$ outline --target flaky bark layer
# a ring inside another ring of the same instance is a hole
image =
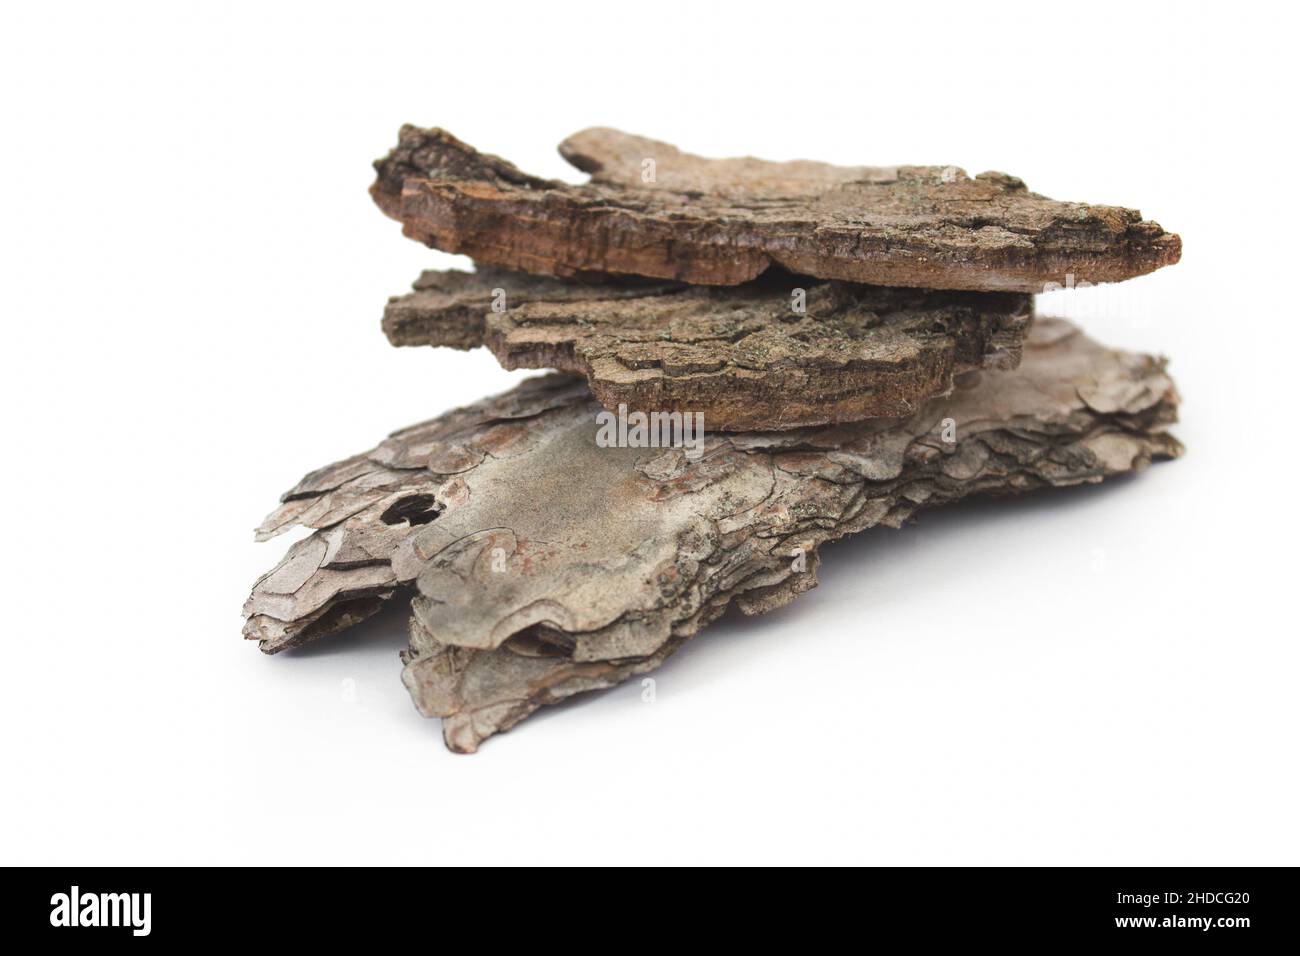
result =
[[[581,284],[490,269],[478,272],[425,272],[411,294],[389,301],[383,326],[393,344],[427,344],[466,348],[485,343],[505,368],[554,368],[583,375],[597,400],[609,410],[703,413],[706,428],[727,431],[789,428],[912,414],[926,399],[951,392],[954,374],[977,368],[1010,369],[1017,365],[1032,311],[1031,298],[1017,294],[933,292],[810,280],[762,281],[731,289],[665,285]],[[803,283],[795,311],[794,283]]]
[[[1181,453],[1166,428],[1175,418],[1178,396],[1159,359],[1104,349],[1058,319],[1037,322],[1018,371],[976,375],[949,398],[933,401],[908,419],[789,431],[709,436],[703,456],[693,461],[679,449],[598,447],[594,439],[598,406],[575,380],[556,375],[532,379],[507,393],[396,433],[373,450],[308,475],[257,531],[263,539],[296,524],[317,529],[256,584],[246,607],[245,634],[271,653],[347,627],[414,585],[411,637],[403,678],[422,714],[442,717],[447,746],[466,753],[543,705],[650,670],[734,602],[747,614],[766,612],[814,586],[819,544],[877,525],[896,527],[919,509],[977,493],[1009,493],[1099,481]]]
[[[837,167],[813,162],[773,163],[752,159],[710,160],[683,153],[671,145],[607,129],[586,130],[564,141],[560,152],[593,179],[580,187],[530,176],[498,157],[481,154],[443,130],[405,126],[391,154],[375,163],[378,176],[370,192],[384,212],[403,223],[406,235],[442,250],[468,254],[483,264],[542,275],[628,274],[705,285],[735,285],[750,281],[774,265],[796,274],[888,286],[1035,293],[1050,283],[1119,281],[1178,261],[1181,241],[1132,209],[1053,201],[1028,191],[1019,178],[987,172],[972,179],[955,167]]]

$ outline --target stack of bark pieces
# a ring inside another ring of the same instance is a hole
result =
[[[348,628],[399,595],[413,603],[403,679],[422,714],[441,717],[447,746],[464,753],[546,704],[648,672],[732,604],[750,615],[779,607],[814,585],[820,543],[878,525],[899,526],[920,509],[977,493],[1006,493],[1095,482],[1181,453],[1168,431],[1179,399],[1160,359],[1105,349],[1060,319],[1032,318],[1032,294],[1057,285],[1119,281],[1178,261],[1180,240],[1130,209],[1050,201],[1001,172],[970,177],[955,167],[839,167],[818,163],[701,159],[666,144],[602,128],[578,133],[559,148],[591,181],[579,186],[533,177],[440,131],[406,127],[378,170],[371,196],[414,240],[475,259],[476,272],[426,272],[385,310],[383,326],[392,344],[489,348],[505,367],[560,370],[389,436],[372,450],[308,474],[257,530],[260,541],[298,524],[315,530],[257,583],[245,607],[245,633],[270,654]]]

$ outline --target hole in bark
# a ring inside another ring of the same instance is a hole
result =
[[[503,643],[503,647],[518,655],[527,657],[567,658],[572,654],[576,641],[573,636],[542,624],[537,624],[524,629],[512,635]]]
[[[387,508],[381,515],[381,519],[385,524],[394,525],[405,522],[412,526],[427,524],[435,519],[438,514],[435,498],[430,494],[420,494],[402,498]]]

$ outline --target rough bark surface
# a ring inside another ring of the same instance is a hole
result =
[[[271,653],[350,626],[399,593],[414,593],[410,643],[403,678],[422,714],[442,717],[446,744],[464,753],[544,705],[651,670],[734,602],[751,615],[782,605],[814,585],[819,544],[877,525],[898,526],[919,509],[978,493],[1010,493],[1099,481],[1182,451],[1165,429],[1175,418],[1178,396],[1159,359],[1102,348],[1059,319],[1036,322],[1018,371],[972,375],[948,398],[934,400],[908,419],[776,432],[708,436],[704,456],[692,461],[679,449],[597,447],[594,419],[599,407],[576,379],[552,375],[527,381],[512,391],[396,433],[373,450],[307,475],[257,531],[265,539],[295,524],[317,529],[256,584],[245,608],[245,634]]]
[[[596,398],[610,411],[623,404],[629,411],[703,413],[706,428],[728,431],[789,428],[912,414],[925,399],[951,392],[954,374],[978,368],[1009,369],[1017,366],[1032,312],[1032,297],[1016,294],[935,292],[812,280],[762,281],[731,289],[672,286],[585,285],[490,269],[477,273],[425,271],[410,294],[390,301],[383,322],[394,345],[424,344],[468,348],[485,343],[506,369],[551,368],[583,375]],[[793,310],[792,286],[801,281],[802,313]]]
[[[880,285],[982,291],[1037,293],[1049,283],[1119,281],[1178,261],[1181,240],[1131,209],[1054,201],[1028,191],[1020,179],[993,171],[971,178],[955,167],[838,167],[812,162],[773,163],[754,159],[711,160],[685,154],[670,145],[608,129],[590,129],[565,140],[560,151],[575,166],[592,174],[591,182],[578,186],[531,176],[498,157],[481,154],[443,130],[405,126],[391,154],[375,163],[378,176],[370,192],[384,212],[403,223],[405,235],[440,249],[469,255],[484,264],[542,275],[627,274],[699,284],[735,285],[750,281],[775,264],[794,274]],[[654,162],[654,182],[643,181],[647,159]]]

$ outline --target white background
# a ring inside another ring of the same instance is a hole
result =
[[[0,862],[55,864],[182,863],[770,862],[1140,864],[1298,863],[1296,587],[1297,354],[1294,22],[1274,4],[1199,13],[1193,5],[799,3],[354,5],[6,4],[0,25],[3,164],[4,463]],[[457,262],[409,241],[369,202],[370,162],[391,147],[401,122],[437,125],[536,174],[580,181],[553,146],[586,125],[617,125],[706,154],[1008,170],[1051,197],[1134,206],[1185,238],[1183,263],[1149,277],[1039,305],[1068,310],[1107,343],[1167,353],[1183,394],[1185,459],[1106,487],[964,506],[826,548],[820,588],[764,619],[722,621],[668,662],[648,705],[636,683],[541,714],[467,758],[444,751],[436,722],[418,717],[398,679],[405,616],[399,612],[311,650],[267,658],[239,637],[241,601],[287,543],[253,544],[251,529],[304,471],[370,447],[386,432],[515,383],[488,354],[389,348],[378,327],[382,306],[423,268]]]

